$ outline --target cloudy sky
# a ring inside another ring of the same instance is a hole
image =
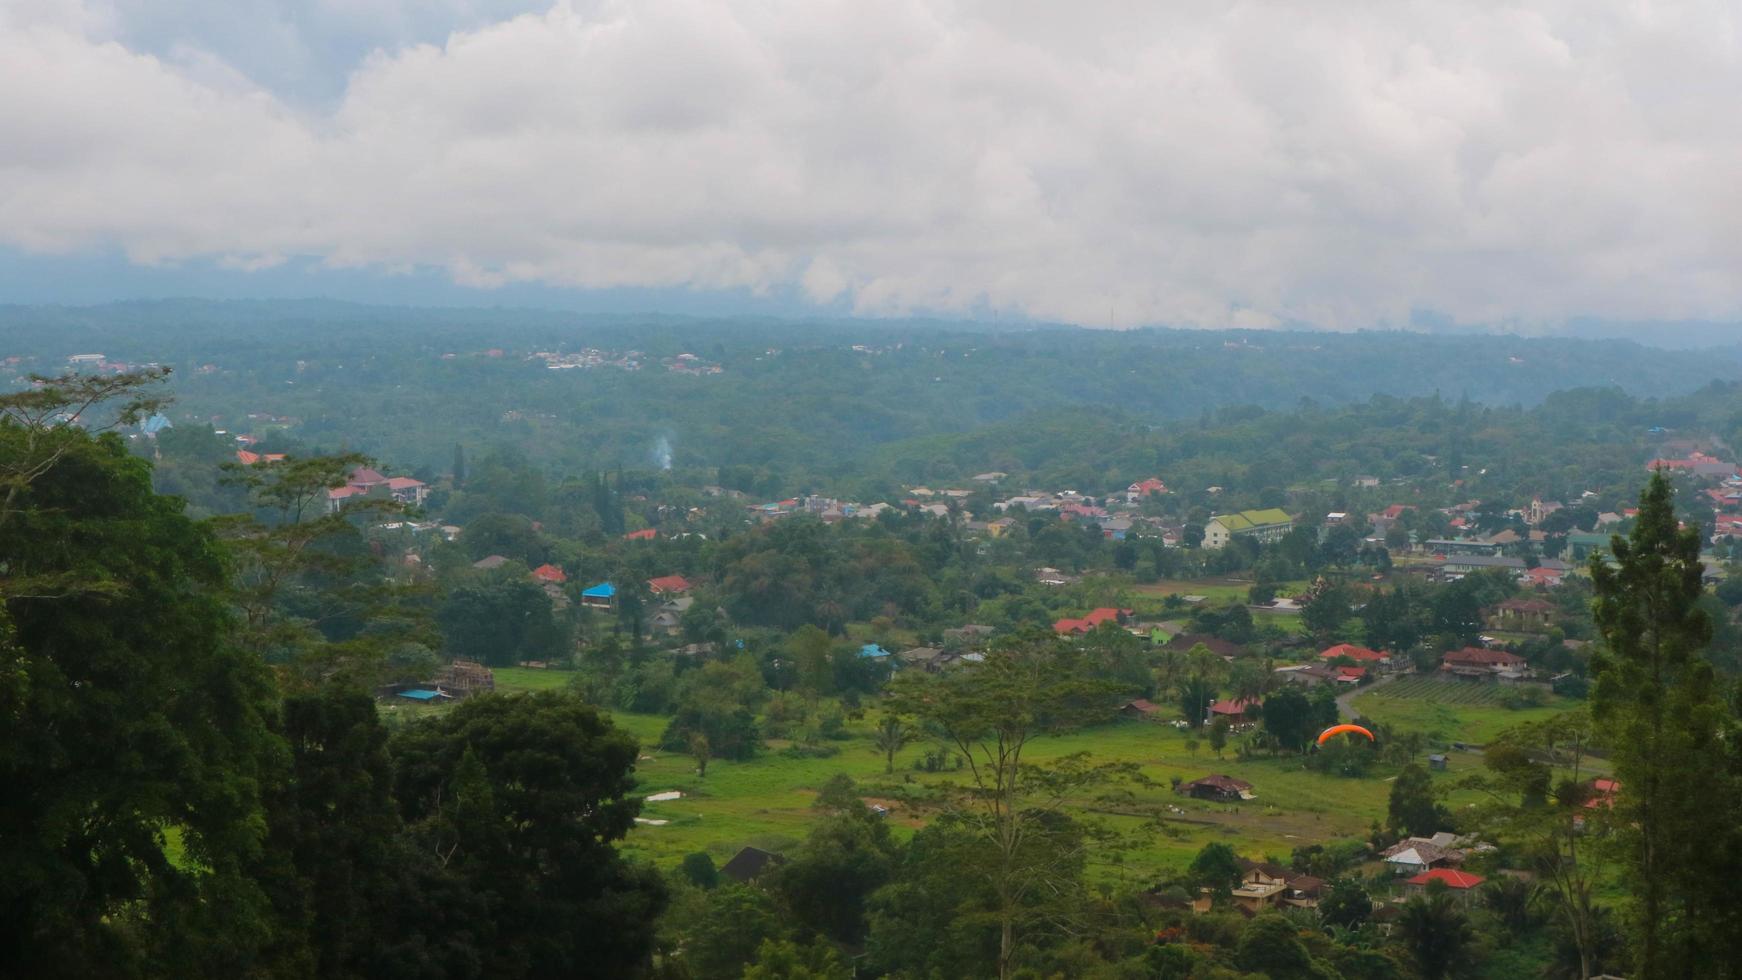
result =
[[[370,288],[439,298],[615,295],[645,305],[774,303],[870,315],[927,314],[1022,317],[1094,324],[1398,326],[1427,314],[1464,323],[1550,324],[1577,318],[1742,320],[1742,12],[1734,0],[1679,3],[1615,0],[1176,3],[1000,0],[650,0],[544,3],[472,0],[0,0],[0,301],[107,299],[117,292],[368,294]]]

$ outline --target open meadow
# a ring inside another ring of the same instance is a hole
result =
[[[1572,708],[1573,702],[1551,695],[1539,706],[1507,707],[1503,701],[1513,690],[1496,685],[1420,676],[1401,678],[1356,696],[1351,704],[1359,716],[1404,730],[1421,731],[1439,743],[1484,744],[1505,729],[1528,722],[1541,721]]]
[[[1076,752],[1088,752],[1097,760],[1134,763],[1144,782],[1115,808],[1084,799],[1079,810],[1127,833],[1131,843],[1119,864],[1102,865],[1100,875],[1145,877],[1182,869],[1206,842],[1226,841],[1247,857],[1286,856],[1295,846],[1366,834],[1374,820],[1383,820],[1394,766],[1376,764],[1364,778],[1348,778],[1309,771],[1298,756],[1257,754],[1244,762],[1236,758],[1232,742],[1220,761],[1205,743],[1190,752],[1187,735],[1163,720],[1122,720],[1066,736],[1033,741],[1027,758],[1040,764]],[[641,823],[625,843],[627,849],[669,867],[695,851],[706,851],[721,863],[747,843],[777,851],[801,840],[815,816],[812,806],[818,790],[835,774],[851,775],[867,798],[893,807],[890,819],[898,834],[909,834],[927,819],[924,811],[903,804],[903,798],[937,781],[963,778],[965,773],[922,773],[913,766],[932,744],[912,744],[898,755],[892,775],[870,742],[872,716],[849,722],[843,739],[822,743],[836,753],[822,758],[787,751],[791,743],[772,739],[764,751],[749,761],[713,760],[700,778],[690,757],[657,749],[666,716],[613,712],[614,723],[638,737],[643,748],[636,772],[643,795],[684,794],[679,798],[646,803]],[[1232,805],[1188,799],[1172,792],[1171,777],[1189,780],[1220,772],[1253,783],[1256,799]],[[562,687],[570,673],[509,668],[497,670],[498,689],[508,693]],[[1449,781],[1458,775],[1455,771],[1434,776]]]

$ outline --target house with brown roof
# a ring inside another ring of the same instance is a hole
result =
[[[1539,599],[1510,598],[1496,605],[1489,621],[1494,628],[1531,632],[1544,631],[1550,628],[1558,608],[1554,603]]]
[[[1233,659],[1243,655],[1245,651],[1240,645],[1209,634],[1189,633],[1182,633],[1175,636],[1164,645],[1163,649],[1170,651],[1187,652],[1200,644],[1204,646],[1212,653],[1225,659]]]
[[[1509,680],[1514,681],[1528,677],[1530,672],[1527,661],[1522,657],[1507,651],[1470,647],[1448,652],[1442,656],[1441,671],[1449,676],[1478,680]]]
[[[1240,699],[1238,700],[1219,700],[1212,703],[1209,709],[1210,719],[1226,718],[1232,725],[1244,725],[1256,721],[1261,705],[1257,699]]]
[[[1416,874],[1438,868],[1462,863],[1464,853],[1452,846],[1456,839],[1454,835],[1443,832],[1428,838],[1409,837],[1382,851],[1380,855],[1386,865],[1395,874]]]
[[[1161,707],[1145,699],[1133,699],[1120,706],[1119,711],[1120,716],[1136,718],[1151,719],[1157,717],[1162,710]]]

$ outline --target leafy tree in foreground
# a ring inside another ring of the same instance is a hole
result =
[[[1593,718],[1606,737],[1621,790],[1616,806],[1635,904],[1631,922],[1639,976],[1657,978],[1736,970],[1737,879],[1742,878],[1733,812],[1737,801],[1734,753],[1722,740],[1724,730],[1733,726],[1716,694],[1712,668],[1703,654],[1713,627],[1698,603],[1702,594],[1699,529],[1678,526],[1670,483],[1658,471],[1641,496],[1639,513],[1629,538],[1612,538],[1613,565],[1594,555],[1590,567],[1596,595],[1594,615],[1604,646],[1594,662]]]
[[[1080,886],[1086,839],[1082,829],[1063,812],[1066,801],[1089,797],[1113,780],[1131,775],[1132,766],[1094,764],[1082,753],[1051,760],[1044,768],[1023,760],[1032,740],[1111,718],[1112,686],[1080,679],[1071,648],[1052,639],[1021,637],[993,649],[984,662],[933,675],[900,677],[895,683],[891,698],[894,709],[941,733],[967,760],[969,785],[951,788],[944,819],[990,846],[989,861],[961,871],[984,876],[993,891],[1000,941],[997,969],[1000,978],[1009,978],[1015,967],[1018,927],[1030,904],[1047,897],[1068,900]]]
[[[456,873],[475,893],[492,895],[499,940],[489,949],[485,972],[498,975],[624,975],[634,972],[650,956],[656,917],[666,898],[653,872],[625,863],[611,846],[630,830],[640,802],[631,795],[637,742],[590,706],[567,694],[545,692],[511,697],[485,695],[466,700],[448,715],[402,730],[392,742],[396,793],[404,818],[428,852]]]
[[[0,975],[113,975],[138,971],[186,975],[241,972],[266,932],[264,898],[246,875],[262,844],[258,786],[280,751],[267,726],[271,694],[265,669],[229,644],[222,559],[212,535],[183,516],[180,501],[152,493],[148,463],[130,456],[114,434],[93,438],[75,426],[38,427],[0,420],[0,460],[6,461],[0,551],[5,557],[0,627],[11,621],[0,670],[0,964]]]
[[[1439,980],[1447,975],[1462,961],[1474,939],[1474,932],[1465,913],[1457,905],[1444,886],[1436,882],[1430,885],[1426,894],[1415,897],[1405,904],[1397,925],[1398,931],[1420,976],[1427,980]]]

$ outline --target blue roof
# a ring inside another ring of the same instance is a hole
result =
[[[886,657],[890,655],[889,651],[874,643],[868,643],[861,647],[858,655],[863,658],[879,658]]]
[[[173,427],[171,421],[161,413],[156,413],[142,422],[141,427],[147,435],[155,435],[163,429]]]
[[[582,597],[603,598],[609,598],[614,597],[616,590],[612,583],[606,582],[587,589],[582,592]]]
[[[401,691],[398,696],[420,701],[430,701],[436,699],[441,695],[437,690],[419,689]]]

